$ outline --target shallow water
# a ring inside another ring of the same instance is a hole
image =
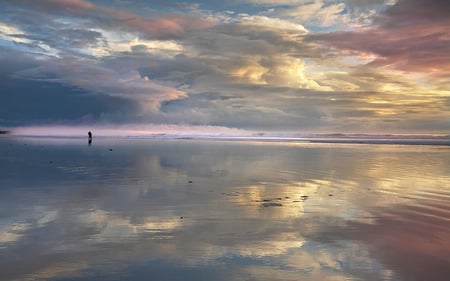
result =
[[[225,141],[95,139],[90,146],[85,139],[5,138],[0,138],[0,280],[409,280],[448,280],[450,271],[450,146],[347,144],[276,143]]]

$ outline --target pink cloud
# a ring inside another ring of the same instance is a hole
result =
[[[39,1],[27,0],[18,0],[14,2],[23,4],[32,7],[36,9],[48,11],[57,10],[64,10],[70,13],[77,13],[81,12],[85,10],[94,9],[95,5],[87,1],[83,0],[43,0]]]
[[[18,2],[38,10],[44,11],[48,13],[64,13],[78,17],[87,17],[94,21],[98,21],[111,27],[129,29],[140,32],[149,36],[165,37],[170,36],[178,36],[183,34],[188,31],[204,29],[211,27],[214,23],[212,20],[192,17],[181,15],[167,15],[158,17],[150,18],[145,17],[129,12],[98,5],[95,5],[88,1],[84,0],[42,0],[38,1],[20,0]]]
[[[121,12],[119,13],[115,12],[110,14],[117,17],[117,19],[123,20],[125,26],[129,28],[135,29],[147,35],[166,36],[180,35],[188,31],[205,29],[212,26],[213,22],[207,20],[177,15],[171,15],[163,17],[148,19],[150,18],[137,17],[129,13]]]
[[[102,14],[110,17],[125,28],[135,29],[147,35],[162,36],[167,36],[180,35],[188,31],[205,29],[211,27],[214,21],[181,15],[166,15],[161,17],[151,18],[142,17],[132,13],[104,7],[96,6],[94,9],[98,11]]]
[[[338,48],[338,53],[343,52],[372,53],[378,57],[372,64],[378,66],[407,71],[428,73],[432,75],[440,76],[450,73],[450,17],[450,2],[441,0],[423,1],[414,0],[410,1],[400,0],[397,4],[391,7],[378,17],[371,28],[345,32],[335,32],[309,35],[309,40],[316,41]]]

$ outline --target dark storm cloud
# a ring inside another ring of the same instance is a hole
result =
[[[138,108],[138,104],[128,99],[110,96],[106,94],[93,94],[84,89],[62,83],[58,83],[50,82],[56,77],[43,77],[37,80],[23,79],[17,76],[17,74],[28,69],[36,67],[38,62],[24,59],[17,59],[18,54],[14,52],[6,52],[0,48],[0,57],[3,63],[0,69],[1,76],[0,81],[0,98],[3,102],[0,103],[0,117],[2,123],[10,126],[28,124],[31,120],[34,124],[53,122],[88,123],[97,120],[115,120],[119,122],[123,122],[122,118],[130,112],[136,112]]]

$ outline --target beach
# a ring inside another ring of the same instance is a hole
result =
[[[93,138],[91,142],[83,138],[40,138],[4,136],[0,140],[0,280],[324,280],[448,280],[450,273],[450,146],[412,143],[326,142],[243,140]]]

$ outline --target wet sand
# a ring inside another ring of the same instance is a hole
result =
[[[90,145],[84,139],[28,138],[1,137],[0,145],[0,280],[406,280],[448,280],[450,273],[450,146],[410,145],[311,143],[244,141],[166,140],[95,138]]]

